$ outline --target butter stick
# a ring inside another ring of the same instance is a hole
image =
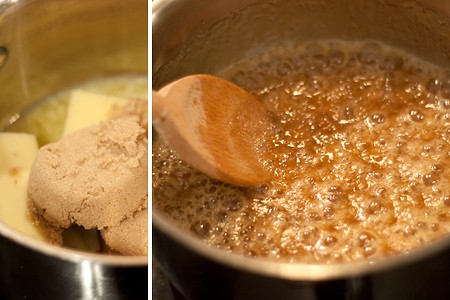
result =
[[[46,240],[38,228],[34,226],[28,217],[27,206],[27,188],[29,172],[38,148],[36,137],[30,134],[20,133],[2,132],[0,135],[0,190],[2,194],[0,198],[0,220],[11,227],[31,237],[44,241]]]
[[[81,90],[74,90],[72,92],[69,104],[67,117],[64,128],[63,135],[66,135],[75,131],[98,123],[109,119],[115,116],[129,101],[129,99],[97,94]]]

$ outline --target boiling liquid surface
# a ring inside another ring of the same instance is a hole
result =
[[[219,182],[189,167],[157,137],[153,144],[153,206],[184,228],[199,236],[208,244],[239,254],[274,260],[313,263],[327,263],[372,260],[391,255],[404,253],[447,235],[450,230],[450,73],[401,51],[373,42],[353,42],[323,41],[296,47],[280,47],[241,61],[223,71],[221,75],[256,95],[274,118],[275,130],[265,146],[264,157],[268,168],[274,173],[276,180],[253,188],[240,188]]]

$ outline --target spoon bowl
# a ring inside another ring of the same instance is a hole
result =
[[[265,147],[265,142],[272,127],[272,123],[268,112],[258,99],[243,89],[223,79],[210,75],[191,75],[172,82],[158,91],[153,93],[152,102],[153,125],[169,147],[177,153],[179,157],[195,168],[216,179],[239,186],[248,186],[260,184],[270,180],[271,175],[262,157]]]

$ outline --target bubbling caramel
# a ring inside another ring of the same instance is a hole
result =
[[[239,254],[265,259],[307,263],[336,263],[378,259],[387,256],[405,253],[448,234],[450,229],[450,73],[401,51],[372,41],[354,42],[322,41],[296,47],[286,46],[267,50],[262,54],[246,58],[223,71],[221,75],[256,95],[273,116],[276,126],[275,133],[266,141],[264,157],[267,166],[275,175],[275,180],[254,188],[240,188],[219,182],[189,167],[157,137],[153,144],[153,206],[182,227],[194,233],[208,244]]]

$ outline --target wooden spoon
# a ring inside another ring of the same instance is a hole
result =
[[[152,114],[153,126],[171,148],[177,152],[178,156],[192,166],[212,177],[231,184],[242,186],[249,186],[263,183],[271,179],[271,175],[264,163],[262,157],[267,134],[271,131],[272,123],[267,111],[255,97],[239,87],[223,79],[209,75],[191,75],[178,80],[164,87],[160,90],[152,93]]]

